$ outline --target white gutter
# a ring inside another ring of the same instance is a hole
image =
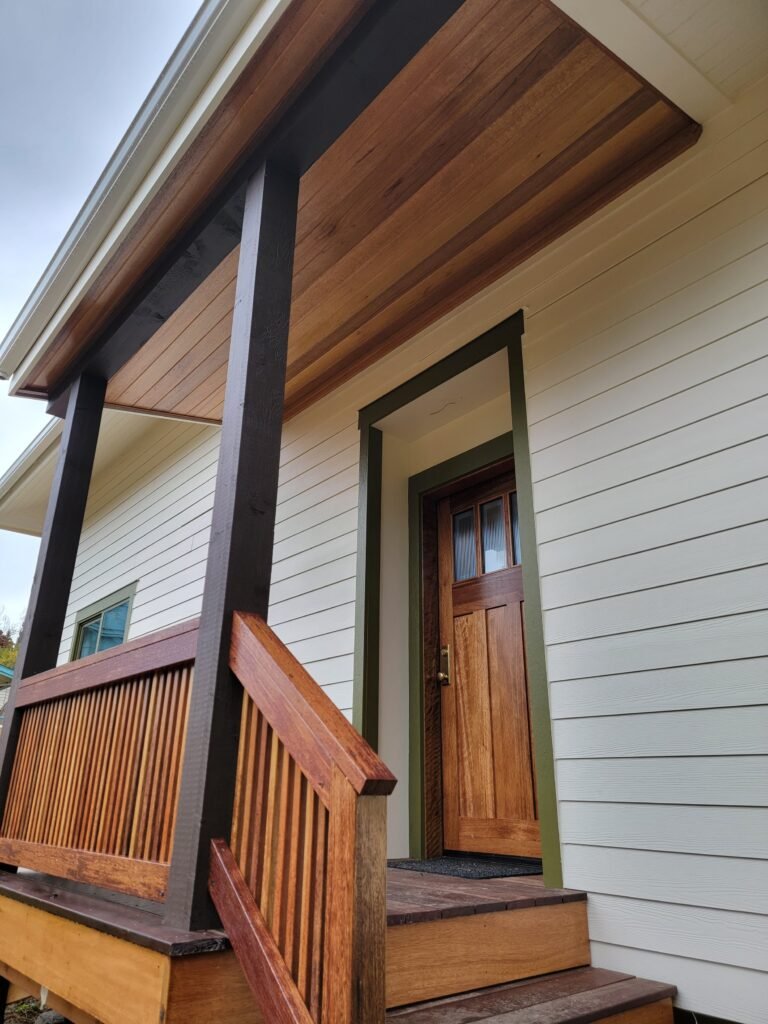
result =
[[[41,278],[0,345],[0,378],[11,378],[11,394],[17,390],[21,379],[33,368],[114,253],[260,46],[291,0],[205,0]]]

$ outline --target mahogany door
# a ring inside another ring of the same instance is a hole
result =
[[[513,476],[506,475],[469,490],[443,498],[438,504],[439,613],[444,847],[448,850],[526,856],[541,856],[528,706],[522,610],[523,596],[516,495]]]

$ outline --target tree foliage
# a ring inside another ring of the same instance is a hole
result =
[[[15,665],[19,648],[20,628],[11,621],[4,609],[0,609],[0,665],[12,669]]]

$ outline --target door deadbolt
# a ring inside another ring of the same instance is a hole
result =
[[[436,675],[437,681],[444,685],[450,685],[450,645],[445,645],[440,647],[439,670]]]

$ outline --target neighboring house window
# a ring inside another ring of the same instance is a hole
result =
[[[127,634],[132,603],[136,585],[134,584],[80,611],[77,616],[72,658],[78,659],[107,650],[124,642]]]

